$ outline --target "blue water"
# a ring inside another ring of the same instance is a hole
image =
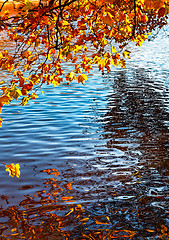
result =
[[[135,47],[127,64],[127,69],[113,68],[109,74],[102,75],[96,67],[89,75],[88,80],[84,86],[73,82],[69,85],[63,84],[55,88],[48,86],[43,88],[45,95],[40,92],[37,99],[29,102],[26,106],[22,107],[16,102],[4,107],[1,115],[3,119],[3,126],[0,130],[0,161],[6,164],[19,163],[21,167],[21,178],[11,178],[5,170],[4,164],[0,166],[0,224],[2,235],[9,239],[19,239],[23,236],[27,239],[33,239],[34,231],[26,235],[20,217],[17,224],[11,224],[10,211],[14,208],[18,217],[25,214],[30,225],[35,227],[42,226],[44,235],[36,239],[67,239],[79,239],[84,233],[88,236],[99,231],[105,236],[115,236],[113,230],[119,231],[128,230],[135,232],[134,239],[158,239],[164,227],[169,228],[169,115],[169,40],[162,32],[154,41],[146,42],[141,49]],[[56,230],[49,231],[43,226],[43,222],[55,225],[54,217],[46,212],[62,217],[66,223],[62,231],[63,235]],[[80,213],[80,217],[73,215],[78,204],[85,210]],[[55,176],[43,171],[47,169],[58,170],[60,174]],[[1,78],[6,77],[6,73],[1,72]],[[74,212],[66,215],[72,207]],[[63,199],[71,196],[70,202]],[[71,182],[71,189],[65,186]],[[50,204],[47,199],[48,195],[52,201]],[[104,221],[104,224],[100,224],[95,221]],[[14,232],[10,232],[12,228],[17,228]],[[44,207],[48,210],[42,214]],[[17,235],[12,235],[16,230]],[[35,221],[34,213],[37,217]],[[83,222],[83,218],[88,219]]]

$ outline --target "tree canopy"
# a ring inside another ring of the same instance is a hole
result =
[[[0,50],[0,70],[11,72],[11,79],[0,81],[0,112],[4,105],[8,105],[13,100],[20,100],[21,105],[25,105],[29,100],[37,98],[37,90],[41,88],[43,84],[58,86],[65,78],[68,84],[74,80],[83,84],[87,79],[87,75],[94,65],[98,65],[99,70],[109,72],[112,65],[126,68],[126,58],[130,58],[130,52],[127,45],[132,42],[139,47],[149,37],[154,30],[160,29],[167,24],[167,18],[169,6],[168,0],[69,0],[51,0],[47,2],[40,0],[35,1],[27,0],[17,0],[13,2],[15,9],[14,14],[4,8],[10,0],[5,0],[0,6],[0,32],[6,34],[6,38],[16,46],[12,52],[8,48]],[[72,69],[68,73],[64,66],[65,62],[72,62]],[[0,125],[2,125],[2,120],[0,119]]]

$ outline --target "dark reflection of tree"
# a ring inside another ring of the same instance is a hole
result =
[[[139,232],[133,239],[144,239],[151,236],[154,239],[156,239],[161,225],[169,227],[168,218],[169,201],[168,203],[169,189],[169,130],[168,126],[169,114],[167,110],[167,101],[169,101],[169,96],[167,90],[163,91],[163,86],[157,81],[155,82],[144,69],[133,70],[132,74],[126,71],[118,71],[114,77],[110,76],[108,83],[112,88],[112,92],[108,97],[109,102],[107,107],[108,111],[103,117],[103,127],[104,131],[102,135],[107,141],[107,147],[111,152],[111,149],[119,149],[126,153],[129,157],[134,157],[134,153],[139,152],[137,157],[139,160],[138,165],[142,166],[135,175],[133,173],[133,179],[128,185],[124,184],[117,192],[117,200],[112,200],[112,203],[106,203],[104,206],[111,215],[112,225],[117,229],[126,229],[135,230]],[[126,196],[133,196],[133,199],[120,199],[118,196]],[[146,230],[150,228],[150,231]]]
[[[168,100],[169,105],[169,93],[163,91],[162,86],[154,82],[144,70],[145,69],[137,69],[131,77],[126,75],[126,72],[122,71],[118,72],[114,78],[114,82],[113,87],[116,91],[111,95],[110,95],[108,100],[109,102],[108,106],[109,110],[106,114],[104,119],[106,123],[103,122],[105,132],[104,137],[108,139],[107,144],[108,149],[117,146],[118,139],[128,139],[128,141],[136,140],[139,145],[139,149],[142,153],[142,159],[150,160],[151,164],[163,172],[167,175],[169,174],[169,160],[168,156],[169,144],[169,127],[168,123],[169,117],[169,111],[166,110]],[[128,151],[127,147],[122,147],[122,149]]]

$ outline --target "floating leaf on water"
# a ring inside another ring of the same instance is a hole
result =
[[[5,165],[6,167],[6,171],[10,172],[9,173],[9,176],[14,177],[15,176],[19,178],[20,176],[20,166],[18,162],[16,165],[13,163],[9,165]]]

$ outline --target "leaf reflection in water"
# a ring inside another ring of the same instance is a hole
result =
[[[26,194],[24,200],[20,202],[19,206],[10,206],[4,210],[1,207],[0,214],[1,219],[0,228],[1,240],[10,239],[39,239],[43,240],[54,239],[72,239],[77,240],[81,239],[85,240],[90,239],[94,240],[98,239],[102,240],[107,239],[139,239],[140,230],[133,230],[129,223],[124,223],[125,215],[131,215],[130,208],[134,209],[129,198],[128,200],[128,204],[117,200],[113,202],[103,204],[96,203],[95,208],[92,204],[90,212],[90,206],[87,210],[80,204],[74,203],[71,194],[73,190],[72,183],[65,184],[56,180],[59,173],[58,169],[51,168],[53,169],[46,169],[41,171],[49,176],[44,178],[44,189],[46,190],[39,191],[32,197]],[[161,225],[161,228],[157,229],[159,239],[168,239],[168,230],[165,225]],[[150,237],[154,235],[155,229],[148,228],[148,224],[146,229],[144,229]],[[136,210],[138,218],[141,218],[141,207]],[[1,199],[6,201],[8,203],[7,197],[1,195]],[[108,208],[109,216],[104,207]],[[114,220],[117,223],[114,225]],[[66,193],[62,190],[65,189]],[[148,209],[147,212],[151,212]]]
[[[80,204],[72,204],[70,203],[73,198],[70,194],[72,189],[71,187],[71,183],[65,184],[58,183],[56,178],[59,174],[59,170],[53,168],[44,170],[42,172],[46,173],[50,176],[44,179],[44,186],[45,190],[39,191],[33,197],[26,195],[24,200],[20,202],[19,206],[11,206],[4,210],[2,208],[0,211],[1,222],[0,225],[1,239],[49,239],[48,236],[57,237],[54,239],[61,239],[64,237],[69,237],[69,230],[67,233],[67,228],[73,223],[82,221],[81,225],[83,225],[83,216],[84,210]],[[63,187],[66,189],[67,196],[62,196]],[[1,196],[1,200],[6,200],[8,203],[7,197]]]

